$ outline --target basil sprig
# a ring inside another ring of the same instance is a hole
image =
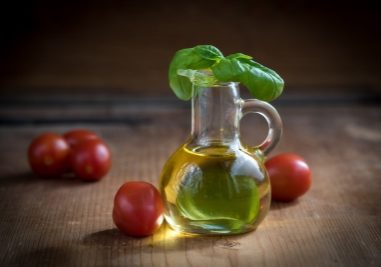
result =
[[[252,57],[241,53],[237,53],[224,57],[222,53],[216,47],[209,45],[199,45],[195,47],[179,50],[172,59],[169,69],[169,78],[170,86],[178,98],[185,100],[192,98],[193,87],[211,86],[219,82],[239,82],[243,84],[255,98],[266,101],[271,101],[278,97],[283,91],[284,83],[283,79],[274,71],[252,60]]]

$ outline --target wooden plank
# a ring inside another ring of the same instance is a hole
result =
[[[381,172],[381,110],[378,106],[363,107],[302,107],[285,106],[279,108],[285,124],[282,141],[274,153],[285,151],[293,151],[305,157],[313,170],[313,185],[309,193],[297,201],[289,204],[273,203],[270,213],[256,231],[244,235],[224,237],[191,237],[177,234],[165,226],[153,236],[141,239],[126,237],[116,230],[111,218],[112,200],[117,189],[124,181],[140,179],[157,184],[161,168],[172,151],[185,140],[189,131],[189,113],[185,109],[151,113],[149,121],[139,124],[70,124],[7,126],[0,127],[0,188],[0,266],[223,266],[379,266],[381,262],[380,176]],[[74,179],[39,179],[30,174],[26,159],[26,149],[31,139],[37,134],[45,130],[63,132],[74,126],[88,127],[100,133],[111,147],[114,156],[112,172],[98,183],[84,183]],[[256,142],[252,136],[257,131],[264,131],[264,124],[256,120],[258,127],[252,124],[255,117],[247,117],[242,128],[243,138],[249,142]],[[139,112],[132,115],[139,119]]]

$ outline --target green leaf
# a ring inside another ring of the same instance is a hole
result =
[[[249,90],[254,96],[261,100],[267,101],[271,101],[275,99],[281,95],[284,86],[284,82],[282,78],[274,71],[252,60],[242,59],[238,59],[243,63],[249,65],[249,71],[246,73],[241,81]]]
[[[252,57],[251,56],[240,53],[235,53],[233,54],[232,54],[226,57],[228,59],[240,59],[238,58],[245,59],[252,59]]]
[[[266,101],[271,101],[278,97],[282,92],[284,85],[283,79],[274,71],[252,60],[251,56],[240,53],[232,54],[226,57],[216,47],[209,45],[199,45],[192,48],[183,49],[176,52],[170,64],[168,74],[170,87],[179,99],[186,100],[192,99],[193,87],[208,86],[214,85],[219,82],[239,82],[246,86],[252,95],[258,99]],[[208,74],[211,71],[213,75]]]
[[[194,85],[200,87],[212,86],[219,82],[218,81],[214,76],[209,73],[198,70],[192,70],[188,69],[184,70],[180,69],[177,71],[178,75],[187,77],[191,82]]]
[[[246,86],[252,95],[258,99],[266,101],[271,101],[278,97],[282,92],[284,85],[283,79],[274,71],[246,57],[236,56],[237,57],[226,58],[215,64],[212,68],[213,73],[218,80],[223,81],[232,81],[239,82]]]
[[[194,51],[201,57],[205,59],[218,61],[219,59],[223,58],[223,55],[220,50],[213,46],[209,45],[199,45],[195,47],[194,46]]]
[[[184,76],[178,75],[178,70],[182,69],[183,70],[187,69],[196,70],[207,69],[211,67],[218,60],[223,57],[222,53],[216,48],[212,46],[208,45],[200,45],[193,48],[188,48],[177,51],[174,56],[170,64],[169,69],[168,78],[169,76],[169,83],[171,88],[178,98],[185,100],[189,100],[192,96],[192,84],[188,77]]]
[[[218,80],[223,82],[227,82],[232,81],[239,82],[240,80],[239,76],[246,71],[246,68],[236,59],[231,59],[223,58],[225,59],[221,59],[219,63],[215,64],[212,68],[213,73]]]

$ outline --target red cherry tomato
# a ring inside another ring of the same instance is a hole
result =
[[[57,134],[53,133],[44,133],[39,136],[33,140],[29,147],[28,152],[28,158],[31,169],[32,168],[33,172],[42,177],[47,177],[58,176],[62,174],[67,170],[68,164],[68,158],[70,150],[69,146],[63,137]]]
[[[134,181],[136,182],[128,182],[122,185],[117,192],[114,199],[113,218],[115,225],[125,234],[136,237],[142,237],[151,235],[159,228],[163,221],[163,214],[164,206],[158,190],[150,183]]]
[[[284,153],[273,157],[266,161],[265,165],[269,175],[270,179],[272,194],[272,199],[279,201],[291,201],[299,197],[308,191],[311,185],[312,178],[311,177],[311,171],[304,159],[299,156],[295,154],[289,153]]]
[[[106,144],[99,140],[87,140],[79,144],[72,148],[70,155],[70,162],[71,168],[77,177],[87,181],[95,181],[100,179],[104,177],[108,172],[111,167],[111,153],[109,149]]]
[[[89,130],[83,129],[77,129],[73,130],[66,132],[63,136],[69,145],[69,146],[73,147],[84,141],[91,140],[100,140],[100,139],[95,132]]]

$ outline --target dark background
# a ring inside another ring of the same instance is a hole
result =
[[[303,94],[314,92],[324,97],[325,92],[337,91],[379,94],[381,81],[380,64],[380,35],[379,6],[369,1],[259,1],[88,1],[61,0],[55,1],[39,0],[35,1],[9,1],[1,4],[1,37],[0,88],[2,96],[16,96],[66,94],[118,94],[138,96],[173,96],[168,86],[167,71],[171,56],[179,49],[200,44],[214,44],[226,54],[240,51],[253,56],[259,62],[277,71],[286,81],[285,96],[289,92],[299,92]]]

